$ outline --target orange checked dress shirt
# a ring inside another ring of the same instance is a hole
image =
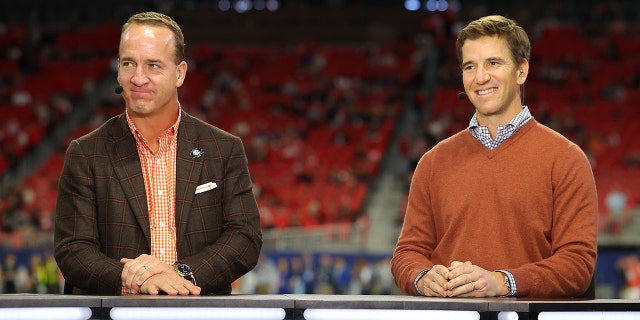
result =
[[[131,131],[135,138],[142,169],[148,206],[151,240],[151,255],[168,264],[173,264],[177,259],[175,213],[175,194],[177,135],[181,112],[179,112],[177,121],[159,137],[159,148],[155,154],[146,143],[142,134],[138,131],[127,112],[127,120]],[[122,294],[126,294],[124,287]]]

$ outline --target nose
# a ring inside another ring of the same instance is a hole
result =
[[[137,66],[131,78],[131,82],[137,86],[141,86],[145,84],[148,80],[148,79],[142,67],[141,66]]]
[[[486,70],[485,70],[484,66],[478,66],[476,70],[476,82],[479,83],[486,83],[490,78],[490,73]]]

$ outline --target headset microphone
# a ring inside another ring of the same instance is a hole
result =
[[[457,99],[463,100],[467,98],[467,96],[465,92],[459,92],[457,96],[459,98]]]
[[[121,94],[123,91],[123,87],[119,85],[115,88],[115,93],[117,94]]]

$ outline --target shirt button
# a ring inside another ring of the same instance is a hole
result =
[[[164,228],[165,224],[164,222],[160,222],[159,224],[162,228],[163,226]]]
[[[164,194],[164,190],[158,190],[158,195],[163,196]]]
[[[163,248],[160,249],[160,254],[164,254],[165,253],[165,249]]]

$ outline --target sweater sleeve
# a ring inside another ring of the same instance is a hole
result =
[[[437,243],[435,226],[429,200],[428,184],[419,182],[427,181],[430,164],[428,157],[423,156],[417,166],[412,179],[404,222],[391,262],[391,270],[397,285],[404,293],[412,295],[419,295],[414,286],[414,281],[420,272],[433,266],[430,257]]]
[[[597,252],[597,209],[598,203],[595,183],[591,167],[586,157],[577,145],[571,143],[565,152],[560,152],[559,156],[552,160],[553,212],[553,225],[550,236],[552,255],[542,261],[528,264],[509,270],[514,276],[518,290],[518,296],[539,297],[574,297],[583,294],[589,286],[594,272]]]

